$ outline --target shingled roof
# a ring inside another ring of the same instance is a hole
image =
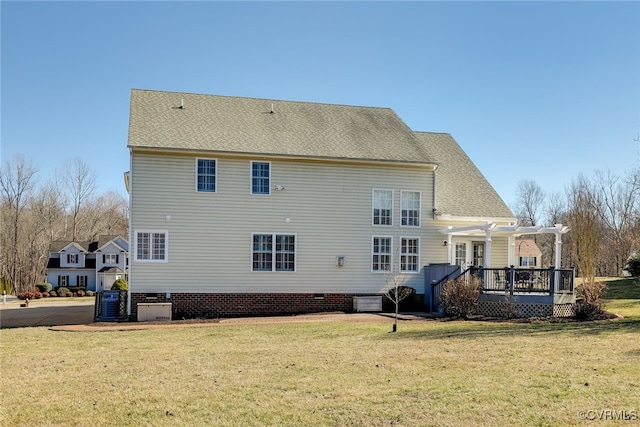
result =
[[[414,132],[424,147],[436,160],[439,164],[436,174],[436,209],[440,214],[461,217],[478,217],[498,219],[515,219],[514,215],[495,190],[476,166],[450,134],[444,133]]]
[[[131,93],[131,98],[128,147],[132,149],[152,149],[261,155],[322,159],[376,161],[424,164],[433,164],[434,160],[418,141],[410,128],[389,108],[352,106],[182,93],[133,89]]]

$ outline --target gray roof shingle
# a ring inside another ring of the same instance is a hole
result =
[[[514,215],[502,199],[480,171],[450,134],[425,132],[414,132],[425,148],[437,161],[439,165],[436,171],[436,207],[439,213],[462,217],[470,217],[515,219]]]
[[[131,98],[128,148],[140,148],[253,154],[322,159],[391,161],[422,164],[432,164],[433,160],[417,141],[411,129],[389,108],[351,106],[183,93],[133,89],[131,93]]]

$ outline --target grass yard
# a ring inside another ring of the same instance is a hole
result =
[[[397,334],[391,334],[388,320],[377,323],[358,322],[222,325],[193,328],[107,332],[53,332],[44,327],[0,330],[2,362],[0,425],[5,426],[449,426],[562,426],[595,424],[583,417],[596,418],[597,425],[620,424],[615,421],[601,422],[625,414],[637,421],[640,416],[640,306],[635,281],[629,279],[611,284],[607,308],[626,317],[621,320],[592,323],[500,323],[461,321],[415,321],[399,323]]]

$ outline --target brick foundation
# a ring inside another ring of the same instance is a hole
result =
[[[270,293],[247,294],[207,293],[171,293],[171,298],[166,298],[166,293],[131,293],[131,319],[137,319],[137,304],[154,302],[161,303],[172,302],[172,319],[241,317],[296,314],[341,311],[339,312],[353,312],[353,297],[372,294],[306,294],[298,293],[292,294]],[[411,301],[406,300],[401,302],[400,309],[405,311],[414,310],[424,310],[424,295],[416,294]],[[383,311],[394,311],[394,306],[387,298],[383,297]]]

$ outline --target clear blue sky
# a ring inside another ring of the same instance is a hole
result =
[[[561,191],[581,172],[591,176],[596,169],[628,170],[640,161],[640,144],[634,141],[640,131],[640,2],[344,2],[19,2],[1,1],[1,153],[3,162],[19,152],[39,166],[42,182],[67,160],[79,155],[98,173],[101,192],[112,189],[125,194],[122,173],[130,168],[127,141],[130,89],[135,88],[392,108],[413,130],[451,133],[509,205],[514,201],[517,181],[524,178],[535,180],[545,191]]]

